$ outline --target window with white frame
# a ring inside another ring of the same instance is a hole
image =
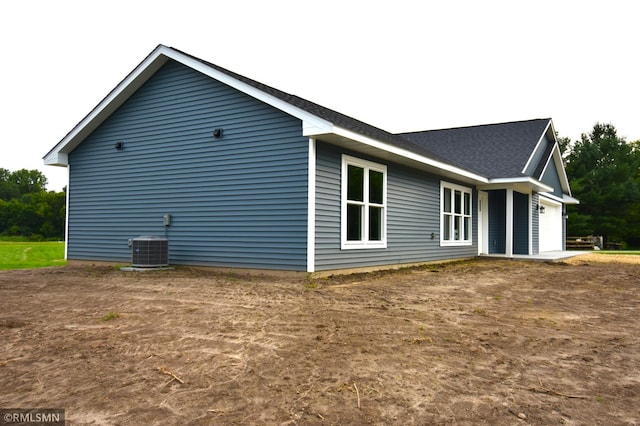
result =
[[[472,192],[470,188],[446,182],[441,182],[441,225],[440,236],[441,245],[470,245],[472,241]]]
[[[342,161],[342,176],[341,241],[341,249],[374,248],[386,248],[386,166],[349,156],[343,154]]]

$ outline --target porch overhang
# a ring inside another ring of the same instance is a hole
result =
[[[510,188],[522,193],[535,192],[542,192],[547,193],[552,192],[554,188],[532,177],[518,177],[516,178],[501,178],[489,179],[487,184],[480,184],[476,186],[480,190],[486,190],[505,189]]]

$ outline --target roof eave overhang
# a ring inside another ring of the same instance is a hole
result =
[[[377,157],[431,172],[437,172],[438,174],[448,178],[474,185],[483,185],[489,182],[487,178],[469,171],[402,148],[337,126],[332,126],[329,132],[305,132],[306,136],[327,141],[336,145]]]
[[[486,190],[510,188],[518,189],[537,192],[552,192],[554,188],[538,180],[531,177],[518,177],[514,178],[496,178],[490,179],[486,185],[479,185],[477,189]]]
[[[563,194],[563,196],[561,197],[556,196],[550,193],[542,192],[541,191],[540,195],[551,200],[558,201],[556,202],[567,204],[580,204],[579,200],[567,194]]]

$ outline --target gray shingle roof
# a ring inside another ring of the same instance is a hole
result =
[[[550,119],[536,119],[532,120],[474,126],[417,132],[401,133],[402,136],[450,160],[455,159],[467,167],[479,174],[489,178],[510,178],[523,176],[522,171],[539,141],[546,129]]]

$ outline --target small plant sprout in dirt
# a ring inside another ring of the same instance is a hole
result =
[[[120,314],[116,312],[110,311],[108,314],[102,317],[102,321],[105,322],[120,318]]]

